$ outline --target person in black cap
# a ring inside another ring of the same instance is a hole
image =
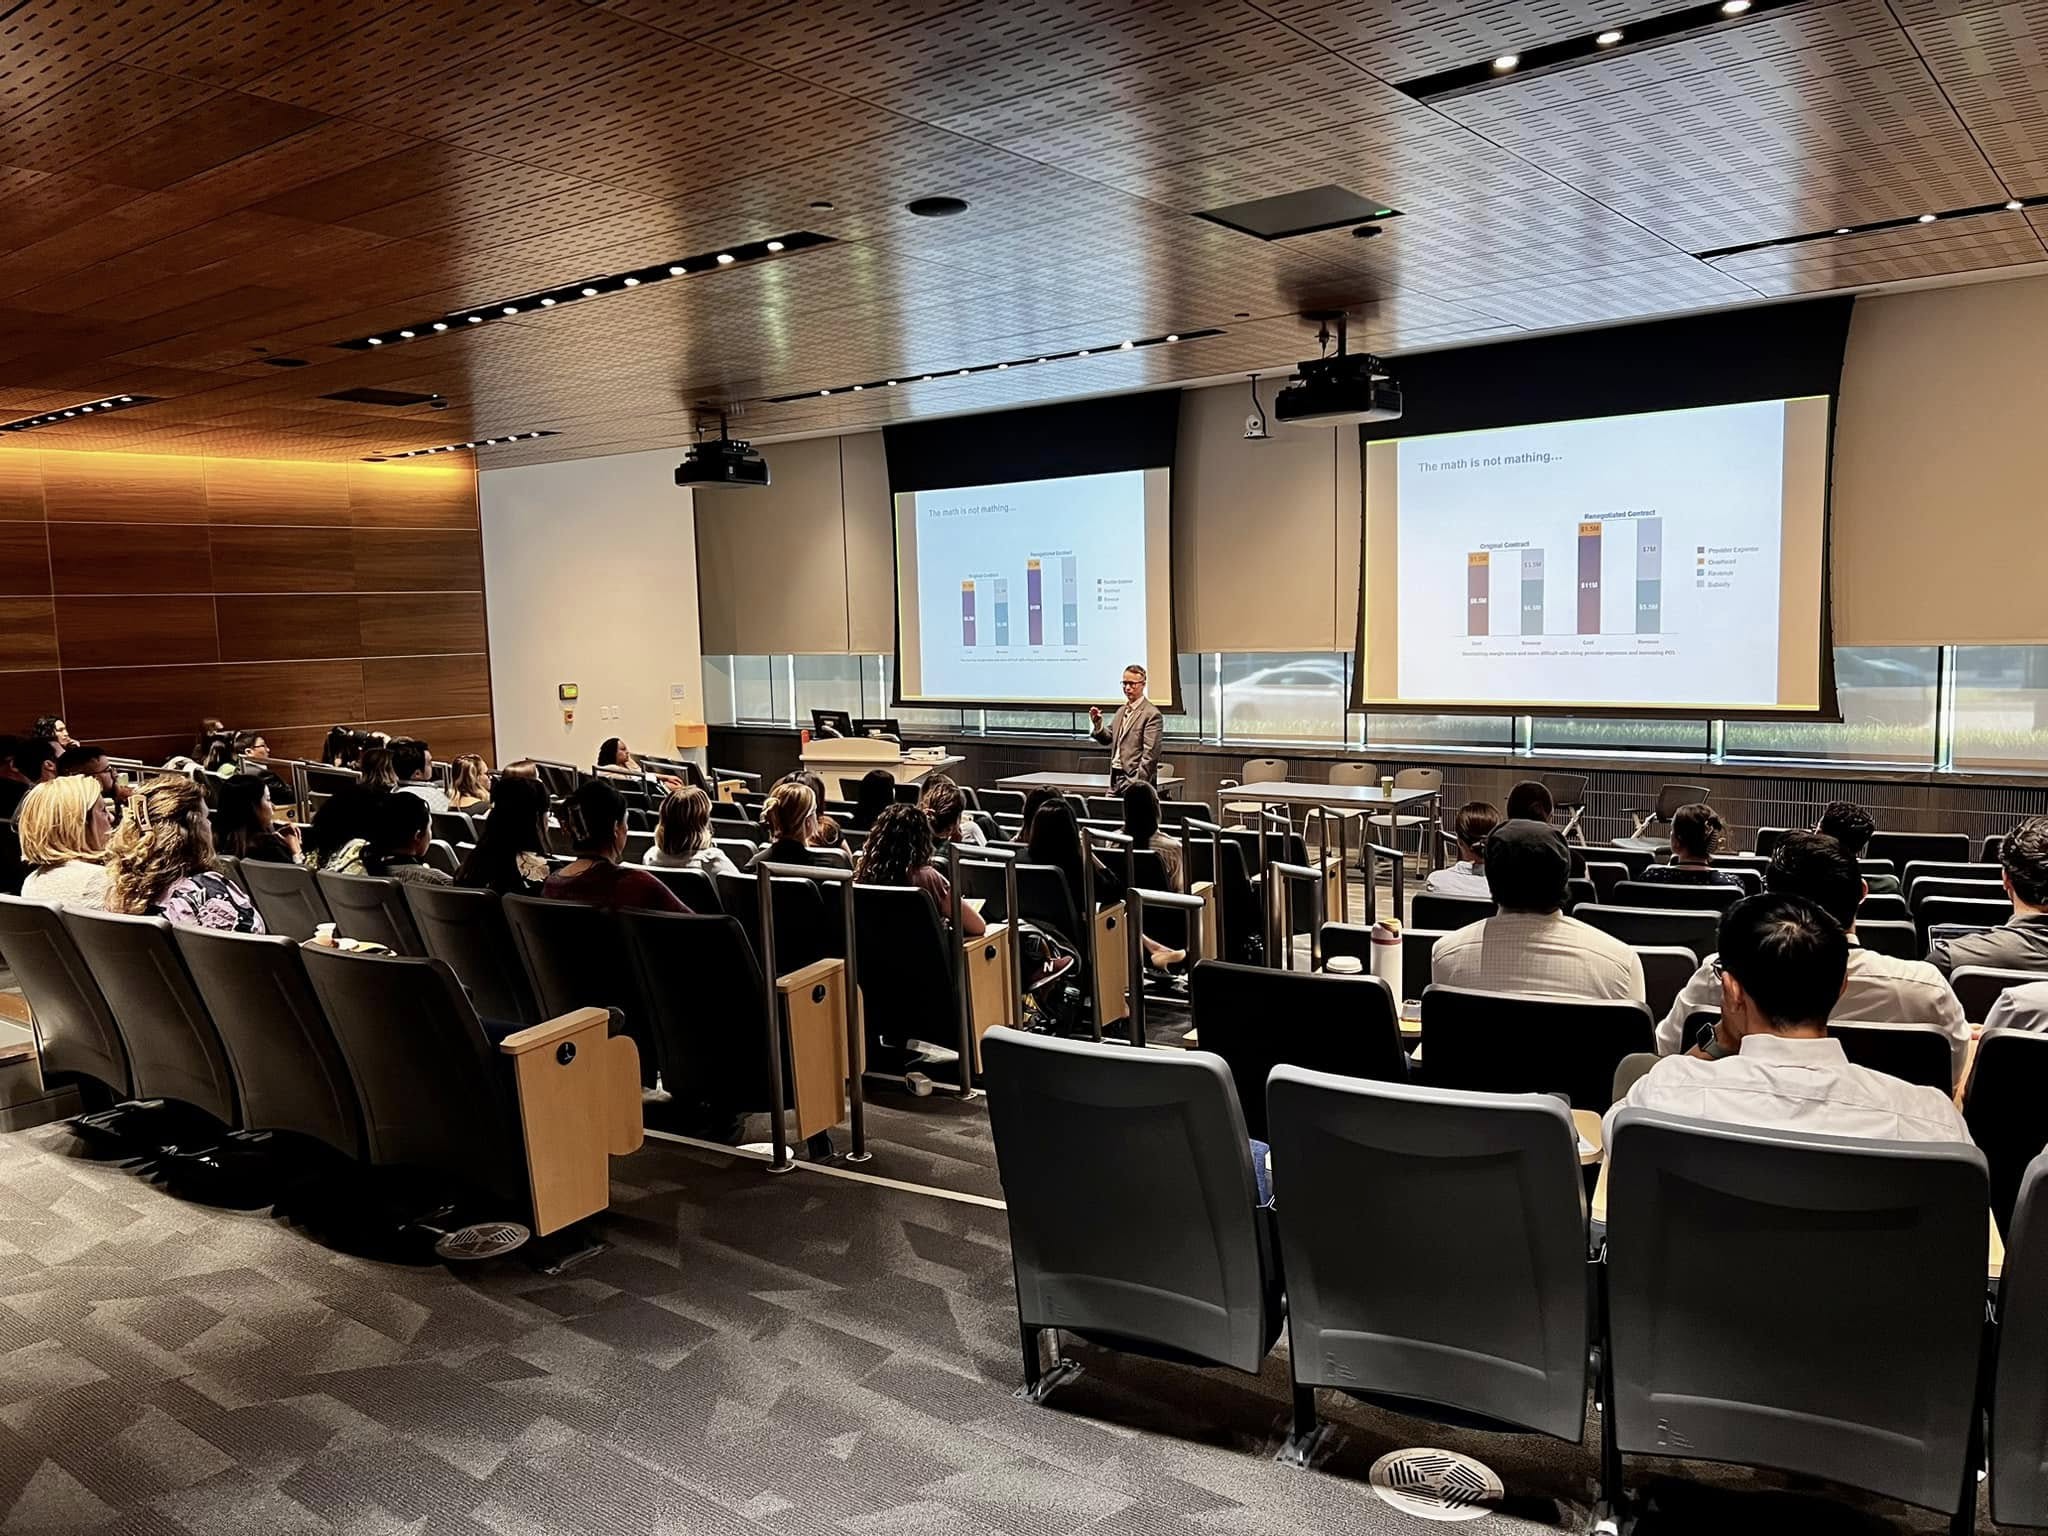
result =
[[[1622,941],[1562,913],[1570,872],[1570,853],[1560,833],[1540,820],[1509,820],[1486,838],[1483,868],[1499,914],[1453,932],[1437,942],[1432,957],[1433,983],[1487,991],[1603,999],[1646,999],[1641,959]]]

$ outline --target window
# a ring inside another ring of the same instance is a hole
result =
[[[1834,652],[1842,723],[1730,721],[1724,727],[1724,755],[1729,758],[1783,758],[1933,764],[1936,758],[1936,717],[1939,650],[1935,647],[1838,649]]]
[[[1181,653],[1178,658],[1179,689],[1183,713],[1177,715],[1169,713],[1163,716],[1163,735],[1168,738],[1187,740],[1202,740],[1214,724],[1209,718],[1210,693],[1214,672],[1212,657],[1201,653]]]
[[[1952,754],[1955,767],[2048,766],[2048,646],[1959,646],[1954,649]]]
[[[705,657],[708,709],[723,711],[729,721],[743,724],[788,723],[786,713],[780,716],[775,713],[774,689],[771,680],[774,665],[782,659],[763,656],[712,655]]]
[[[1344,741],[1347,693],[1346,656],[1340,652],[1291,655],[1257,653],[1223,653],[1220,658],[1220,725],[1224,740],[1325,742],[1336,746]]]
[[[1533,750],[1650,751],[1677,752],[1704,755],[1709,751],[1709,723],[1705,720],[1655,720],[1566,716],[1535,718],[1531,738]]]
[[[1365,717],[1364,745],[1369,749],[1392,746],[1452,746],[1507,751],[1514,746],[1514,719],[1510,716],[1403,714],[1370,714]]]
[[[862,663],[868,659],[855,655],[815,654],[790,657],[790,667],[795,680],[794,719],[799,726],[808,727],[813,709],[838,709],[860,718],[868,713],[863,706]]]
[[[985,711],[985,729],[990,732],[1031,732],[1073,735],[1085,732],[1088,728],[1086,713],[1063,709],[1027,710],[990,710]],[[1113,705],[1106,700],[1103,706],[1106,713]]]

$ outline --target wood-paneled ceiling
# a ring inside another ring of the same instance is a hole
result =
[[[1313,353],[1302,311],[1346,307],[1355,343],[1381,351],[2048,261],[2046,208],[1702,259],[1694,253],[2048,192],[2048,0],[1813,0],[1422,103],[1395,83],[1683,8],[1683,0],[428,0],[28,0],[0,3],[0,420],[126,392],[162,402],[23,435],[35,447],[336,459],[542,428],[560,435],[482,451],[482,467],[674,445],[690,438],[700,401],[740,401],[1216,326],[1214,338],[774,407],[749,403],[734,430],[759,437],[1273,368]],[[364,353],[334,344],[464,306],[807,228],[836,244]],[[1196,209],[1334,182],[1402,210],[1370,241],[1341,230],[1269,244],[1191,217]],[[440,394],[449,408],[392,410],[320,399],[362,385]],[[967,199],[964,215],[921,220],[903,204],[933,194]]]

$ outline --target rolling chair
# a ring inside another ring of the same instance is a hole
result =
[[[1644,849],[1654,853],[1668,845],[1672,821],[1678,809],[1690,804],[1708,800],[1711,790],[1704,786],[1666,783],[1661,789],[1654,807],[1649,810],[1631,809],[1626,813],[1636,820],[1634,831],[1629,836],[1613,840],[1618,847]]]
[[[1588,775],[1575,774],[1545,774],[1539,780],[1551,794],[1554,812],[1570,812],[1567,821],[1560,830],[1565,840],[1585,847],[1586,840],[1582,825],[1587,808]]]

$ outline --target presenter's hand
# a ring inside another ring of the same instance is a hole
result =
[[[1102,719],[1102,712],[1100,708],[1092,705],[1089,710],[1089,715],[1092,726],[1100,726]]]

